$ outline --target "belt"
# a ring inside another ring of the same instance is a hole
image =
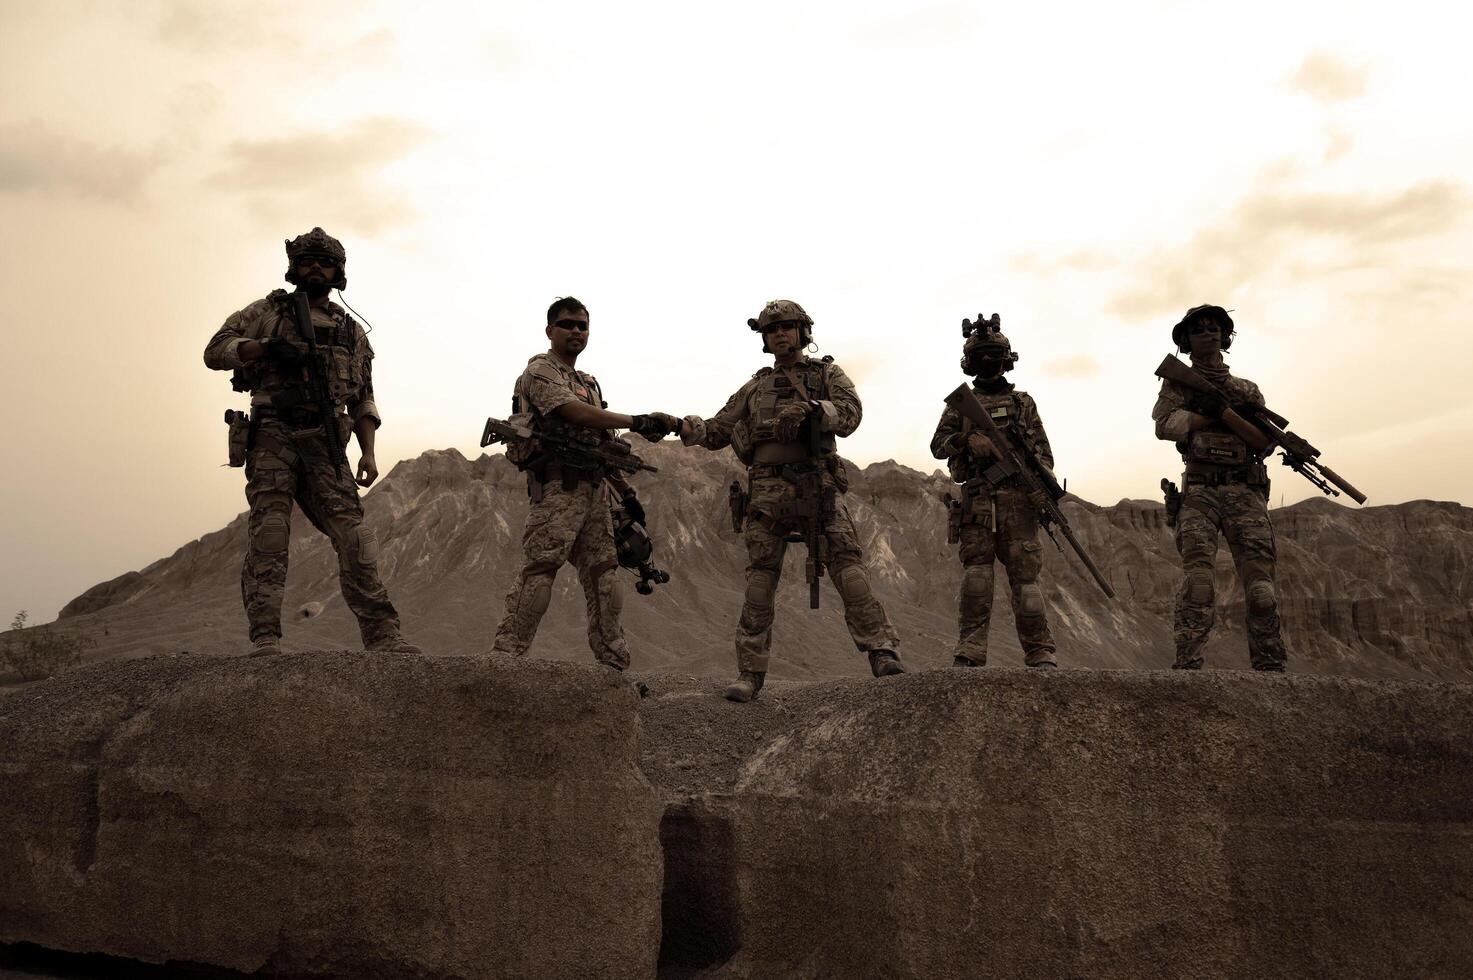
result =
[[[573,491],[581,483],[599,484],[605,477],[605,471],[601,468],[580,468],[557,462],[551,462],[535,470],[528,469],[528,489],[534,500],[541,500],[541,487],[558,482],[565,491]]]
[[[1194,469],[1189,466],[1183,473],[1183,485],[1218,486],[1233,483],[1240,483],[1252,486],[1267,486],[1269,482],[1266,467],[1261,464],[1239,467],[1215,467]]]
[[[300,408],[282,409],[269,406],[253,406],[250,413],[251,421],[276,420],[294,427],[316,427],[322,425],[322,412],[314,408]],[[344,416],[335,410],[332,417],[340,421]]]
[[[822,470],[830,470],[832,456],[822,456],[818,457],[808,457],[797,462],[777,463],[754,463],[748,467],[749,479],[778,478],[785,478],[785,471],[800,474],[811,469]]]

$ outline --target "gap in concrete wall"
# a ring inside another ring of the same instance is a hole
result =
[[[660,838],[664,859],[664,884],[662,900],[662,936],[658,964],[660,980],[675,980],[727,962],[741,946],[734,858],[734,839],[729,821],[700,801],[689,801],[668,806],[661,821]]]

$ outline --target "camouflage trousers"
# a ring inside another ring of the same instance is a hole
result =
[[[585,596],[588,640],[596,661],[621,670],[629,666],[629,657],[620,623],[622,600],[615,573],[617,565],[608,497],[602,481],[591,483],[583,481],[573,490],[564,489],[560,482],[546,483],[542,499],[531,504],[523,538],[524,563],[506,598],[506,611],[496,635],[492,650],[520,656],[527,652],[550,602],[552,585],[562,564],[570,562],[575,566]]]
[[[775,527],[761,515],[773,513],[777,506],[797,500],[797,486],[779,477],[753,479],[745,537],[749,558],[746,574],[746,591],[735,640],[739,671],[764,672],[768,670],[775,597],[788,544],[784,526]],[[825,528],[829,562],[827,572],[844,606],[846,626],[858,650],[864,653],[880,649],[898,653],[899,638],[871,588],[857,534],[841,496],[835,493],[835,512]],[[824,475],[825,486],[834,487],[832,476]]]
[[[986,664],[988,634],[993,602],[995,560],[1001,560],[1008,578],[1016,629],[1027,666],[1055,662],[1056,646],[1047,621],[1046,607],[1038,581],[1042,565],[1039,521],[1024,492],[1004,487],[993,494],[982,492],[965,498],[960,553],[963,570],[958,602],[959,618],[959,640],[953,654],[979,664]]]
[[[257,423],[253,447],[246,462],[246,494],[250,507],[248,548],[240,582],[251,640],[281,636],[281,609],[287,575],[293,501],[315,527],[329,537],[338,557],[341,592],[347,605],[357,618],[364,646],[399,632],[399,617],[377,572],[378,542],[372,529],[366,525],[357,487],[346,465],[331,462],[325,440],[319,436],[293,437],[290,427],[270,419]]]
[[[1200,668],[1203,662],[1201,650],[1214,623],[1215,607],[1213,567],[1220,533],[1226,538],[1245,593],[1248,641],[1251,665],[1257,669],[1281,669],[1287,657],[1281,637],[1274,582],[1276,549],[1264,493],[1245,484],[1235,483],[1212,487],[1193,485],[1186,486],[1176,529],[1176,542],[1186,574],[1176,600],[1174,623],[1175,667]]]

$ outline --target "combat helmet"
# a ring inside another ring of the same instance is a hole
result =
[[[964,319],[962,323],[962,332],[965,339],[961,364],[963,371],[972,376],[981,376],[983,364],[989,362],[1000,363],[996,376],[1000,376],[1014,366],[1020,357],[1012,350],[1010,340],[1000,329],[1000,314],[995,313],[986,320],[979,313],[975,321]]]
[[[781,299],[768,302],[757,317],[748,319],[748,325],[753,331],[762,332],[770,325],[785,322],[795,322],[799,324],[800,336],[799,347],[805,347],[811,342],[813,321],[800,304],[794,301]],[[764,340],[763,351],[769,352]]]
[[[1212,305],[1200,305],[1189,309],[1172,329],[1172,339],[1181,353],[1190,353],[1190,346],[1187,335],[1188,328],[1193,320],[1203,317],[1216,321],[1221,329],[1221,350],[1228,350],[1235,332],[1234,323],[1227,310],[1220,306]]]
[[[320,227],[314,227],[311,231],[294,239],[285,241],[285,249],[289,262],[285,276],[286,281],[294,285],[302,285],[296,281],[294,270],[298,260],[305,256],[320,256],[332,259],[336,265],[338,273],[337,279],[329,285],[340,290],[346,289],[345,250],[340,241],[329,235]]]

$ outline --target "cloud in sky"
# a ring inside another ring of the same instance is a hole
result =
[[[1290,88],[1306,94],[1323,103],[1327,103],[1354,99],[1364,94],[1370,72],[1368,67],[1352,65],[1327,53],[1316,52],[1308,55],[1294,74],[1286,80]]]
[[[1111,312],[1126,319],[1141,319],[1186,308],[1211,296],[1225,303],[1242,286],[1281,263],[1297,243],[1313,238],[1329,238],[1356,254],[1376,246],[1434,236],[1454,227],[1466,213],[1468,201],[1463,187],[1447,180],[1424,183],[1388,196],[1371,193],[1274,192],[1249,195],[1217,224],[1203,229],[1181,246],[1152,253],[1139,263],[1132,282],[1114,294],[1109,306]]]
[[[422,125],[400,118],[379,116],[362,119],[339,130],[260,140],[237,140],[228,148],[229,166],[209,179],[211,187],[239,194],[249,208],[271,224],[303,220],[302,215],[311,213],[353,232],[367,234],[409,222],[416,216],[404,192],[384,179],[380,172],[424,143],[430,134]]]
[[[1067,357],[1055,358],[1045,361],[1040,369],[1044,374],[1052,377],[1063,378],[1091,377],[1100,373],[1101,367],[1097,359],[1089,355],[1077,355]]]
[[[181,0],[169,0],[162,5],[156,29],[157,37],[171,46],[200,53],[214,54],[270,46],[285,52],[300,50],[302,41],[280,28],[281,24],[290,22],[291,15],[285,11],[265,9],[266,4],[254,3],[249,5],[207,4]],[[314,6],[311,10],[314,23],[320,14],[320,8]]]
[[[63,197],[75,197],[119,203],[132,203],[140,198],[147,180],[160,166],[161,161],[156,154],[142,154],[77,139],[55,132],[42,123],[34,121],[0,126],[0,194],[36,191]]]

